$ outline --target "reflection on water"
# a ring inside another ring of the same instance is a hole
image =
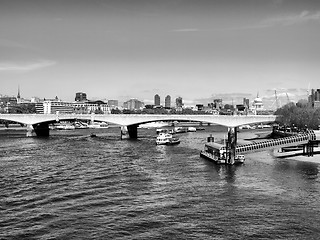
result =
[[[0,136],[0,203],[0,239],[198,239],[318,239],[320,235],[318,228],[320,220],[320,189],[318,164],[281,159],[275,159],[269,152],[251,153],[246,156],[246,163],[241,166],[231,166],[217,165],[205,159],[200,158],[199,153],[210,132],[219,140],[225,133],[208,126],[206,131],[187,133],[179,135],[181,143],[175,146],[156,146],[155,141],[155,130],[139,129],[139,140],[120,140],[119,129],[110,128],[95,132],[97,138],[90,137],[91,131],[55,132],[48,138],[26,138],[22,135],[8,136]]]

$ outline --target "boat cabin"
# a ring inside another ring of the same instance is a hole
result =
[[[210,143],[206,143],[204,147],[204,151],[213,155],[215,158],[220,159],[225,159],[226,157],[226,147],[224,145],[214,142],[208,142]]]

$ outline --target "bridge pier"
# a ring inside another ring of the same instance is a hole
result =
[[[137,139],[137,131],[138,125],[131,125],[127,126],[121,126],[121,140],[124,139],[129,139],[129,138],[133,139]]]
[[[41,137],[45,137],[49,136],[49,124],[44,122],[45,123],[40,123],[31,125],[27,125],[27,132],[26,136],[29,137],[35,137],[33,136]]]
[[[237,137],[237,127],[229,127],[228,130],[228,137],[226,145],[227,155],[227,164],[233,165],[234,164],[234,160],[236,155]]]

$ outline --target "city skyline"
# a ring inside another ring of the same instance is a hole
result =
[[[253,99],[257,94],[266,100],[274,101],[274,91],[278,90],[279,96],[296,101],[307,96],[308,88],[319,88],[318,84],[320,55],[318,44],[320,40],[320,1],[293,1],[283,0],[259,1],[245,0],[240,3],[236,1],[201,0],[159,1],[116,1],[84,0],[72,1],[0,0],[0,51],[0,70],[1,94],[16,95],[20,85],[22,97],[58,97],[67,101],[72,101],[75,92],[86,92],[89,97],[125,100],[136,97],[144,101],[153,102],[153,97],[156,93],[160,95],[163,103],[165,96],[169,95],[174,99],[180,96],[187,102],[198,103],[207,99],[222,98],[228,102],[245,97]]]
[[[183,105],[187,107],[193,107],[198,104],[204,104],[202,105],[210,104],[216,100],[220,100],[221,99],[224,104],[230,104],[232,105],[243,104],[244,99],[248,99],[246,100],[249,101],[249,106],[253,104],[256,98],[262,99],[263,103],[266,108],[271,110],[284,105],[290,102],[298,102],[298,100],[303,100],[308,100],[307,95],[303,94],[303,96],[297,100],[292,98],[291,94],[287,92],[278,92],[273,94],[275,95],[270,97],[265,97],[261,98],[259,94],[258,92],[256,96],[252,96],[248,98],[248,94],[243,94],[239,93],[235,95],[233,94],[217,94],[208,98],[197,99],[189,101],[191,100],[186,99],[180,95],[171,99],[175,101],[180,98],[183,100]],[[112,101],[116,101],[122,104],[128,101],[135,99],[141,101],[145,104],[150,105],[155,105],[155,97],[158,96],[160,101],[159,106],[165,107],[167,99],[167,97],[171,98],[171,95],[161,96],[158,94],[153,95],[154,99],[142,99],[138,97],[131,97],[123,100],[107,98],[107,97],[100,98],[93,96],[86,98],[87,94],[84,92],[74,92],[75,98],[69,97],[70,100],[63,99],[57,96],[45,96],[41,98],[36,95],[30,98],[27,98],[20,94],[20,87],[18,87],[17,95],[11,95],[0,93],[0,97],[10,97],[28,100],[33,99],[43,100],[44,99],[48,100],[57,99],[60,101],[68,102],[72,102],[79,101],[80,95],[84,95],[86,99],[83,100],[94,101],[103,101],[107,102]],[[309,89],[310,93],[307,94],[310,96],[312,90],[317,90],[315,89]]]

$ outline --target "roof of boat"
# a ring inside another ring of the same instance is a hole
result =
[[[220,148],[225,147],[225,145],[215,142],[208,142],[205,144],[208,148],[209,147],[217,149],[222,149]]]

